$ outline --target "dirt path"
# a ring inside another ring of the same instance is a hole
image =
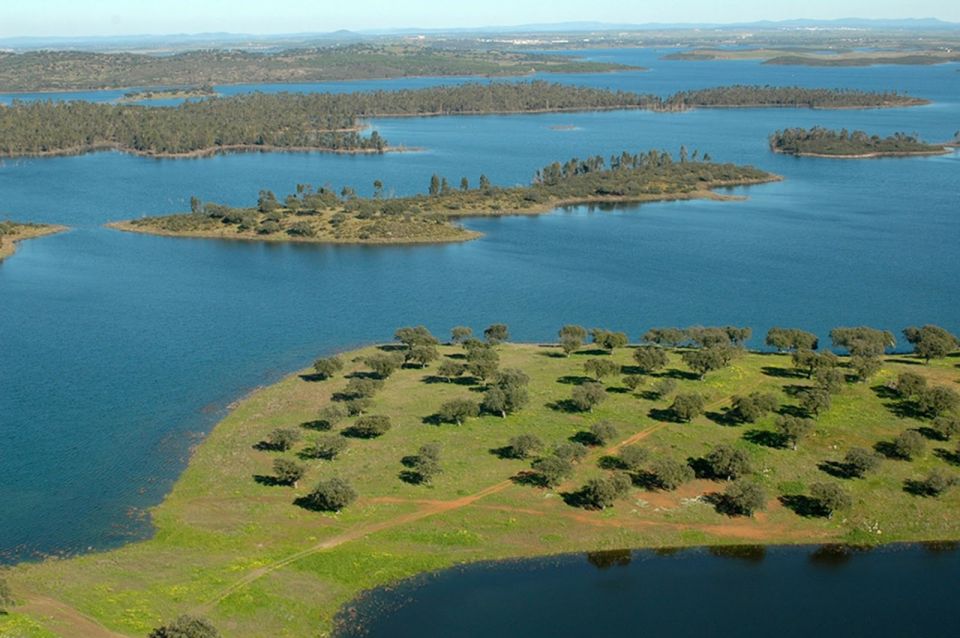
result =
[[[23,612],[38,620],[42,620],[48,628],[70,638],[130,638],[125,634],[120,634],[106,628],[90,617],[83,614],[68,605],[54,599],[41,596],[30,596],[25,604],[17,608],[17,612]]]
[[[465,507],[487,496],[500,492],[514,484],[508,479],[461,498],[449,501],[426,501],[418,510],[369,525],[363,525],[323,541],[280,560],[253,571],[221,591],[213,598],[196,609],[197,613],[207,612],[220,602],[233,593],[269,574],[290,564],[319,552],[324,551],[387,529],[393,528],[425,518]]]

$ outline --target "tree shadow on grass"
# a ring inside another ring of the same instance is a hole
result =
[[[670,369],[658,375],[663,378],[670,378],[680,380],[684,380],[697,381],[701,379],[699,375],[693,372],[674,369]]]
[[[585,495],[584,490],[581,489],[573,492],[562,492],[560,495],[564,502],[569,506],[584,509],[593,510],[597,509]]]
[[[560,412],[569,413],[580,413],[583,411],[570,399],[564,399],[546,404],[549,409]]]
[[[421,419],[421,422],[426,425],[439,426],[444,424],[443,420],[439,414],[431,414],[433,415],[426,416]]]
[[[900,398],[897,392],[893,389],[885,385],[881,384],[882,385],[875,385],[870,388],[879,399],[886,400],[896,400]]]
[[[487,451],[501,460],[514,460],[518,458],[515,455],[513,447],[508,445],[497,448],[492,448]]]
[[[741,423],[728,408],[721,411],[709,411],[705,413],[706,418],[724,427],[735,427],[741,425]]]
[[[879,454],[886,458],[894,460],[909,460],[909,458],[900,453],[894,443],[889,441],[879,441],[874,446],[874,450]]]
[[[703,500],[713,506],[716,512],[731,517],[738,517],[746,515],[727,497],[723,493],[717,492],[714,492],[703,495]]]
[[[932,428],[925,426],[921,426],[914,429],[925,438],[929,440],[943,442],[950,439],[942,433]]]
[[[903,491],[914,496],[923,497],[935,497],[939,495],[936,492],[932,490],[922,481],[911,479],[905,479],[903,486]]]
[[[806,378],[805,374],[799,371],[792,369],[773,366],[765,366],[761,368],[763,374],[770,377],[790,379],[797,378]]]
[[[668,408],[664,409],[652,408],[648,414],[651,418],[657,421],[669,423],[683,423],[683,420],[678,419],[674,411]]]
[[[398,474],[398,478],[405,483],[412,485],[423,485],[425,482],[424,477],[418,472],[409,469],[405,469]]]
[[[592,377],[581,375],[566,375],[568,376],[563,376],[557,379],[557,383],[567,385],[582,385],[589,382],[595,381]]]
[[[800,418],[808,418],[808,413],[804,409],[798,406],[788,405],[782,405],[775,411],[777,415],[790,416]]]
[[[407,346],[402,344],[385,344],[378,346],[378,350],[385,352],[404,352],[407,350]]]
[[[783,385],[783,391],[787,396],[794,397],[801,395],[804,391],[808,390],[812,386],[793,384]]]
[[[276,476],[260,475],[252,475],[255,482],[261,485],[273,487],[282,486],[287,486],[287,483],[280,480]]]
[[[776,449],[783,449],[787,447],[787,442],[784,436],[780,433],[757,429],[752,429],[744,433],[743,438],[747,441],[765,447]]]
[[[568,438],[569,441],[591,447],[599,446],[601,442],[596,435],[588,431],[579,431]]]
[[[658,491],[663,490],[663,486],[660,482],[656,475],[648,471],[642,470],[631,474],[632,481],[635,486],[644,488],[648,491]]]
[[[627,470],[628,466],[617,456],[605,455],[598,459],[597,464],[600,469],[609,470]]]
[[[787,508],[791,510],[798,515],[805,518],[819,518],[826,517],[828,513],[817,499],[804,495],[784,495],[779,497],[779,501]]]
[[[422,382],[428,385],[441,384],[461,386],[468,386],[475,385],[478,381],[476,378],[468,375],[457,377],[448,378],[435,375],[427,375],[422,378]]]
[[[845,479],[853,479],[858,478],[858,474],[852,465],[846,463],[835,461],[825,461],[817,465],[818,469],[836,478]]]
[[[629,388],[617,386],[612,387],[605,388],[608,394],[618,394],[622,395],[631,393],[631,390]]]
[[[272,444],[266,441],[260,441],[252,446],[252,448],[258,451],[273,452],[281,452],[285,451],[284,447],[279,445]]]
[[[518,485],[529,486],[543,488],[549,487],[543,475],[535,471],[529,470],[524,470],[519,472],[511,478],[512,482]]]
[[[301,428],[302,427],[309,430],[318,431],[329,431],[333,428],[330,422],[326,420],[321,419],[319,420],[309,421],[301,424]]]
[[[556,359],[565,359],[569,357],[561,351],[542,351],[537,353],[541,356]]]
[[[954,452],[944,448],[938,448],[934,450],[934,455],[952,465],[960,465],[960,451]]]
[[[907,365],[911,365],[922,366],[925,362],[919,359],[912,359],[899,357],[897,358],[892,358],[886,359],[886,363],[893,363]]]
[[[322,382],[331,379],[331,376],[321,374],[313,373],[299,375],[299,378],[304,381],[313,383],[314,382]]]

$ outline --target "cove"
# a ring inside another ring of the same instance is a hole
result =
[[[869,551],[841,546],[815,547],[725,547],[684,550],[615,551],[513,562],[478,564],[428,575],[365,594],[340,612],[338,638],[363,636],[401,638],[417,636],[554,636],[625,635],[688,637],[712,635],[807,637],[951,636],[955,633],[948,611],[953,608],[954,584],[960,565],[960,553],[955,544],[889,546]]]

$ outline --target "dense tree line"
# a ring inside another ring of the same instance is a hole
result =
[[[635,108],[653,110],[680,110],[700,106],[740,106],[827,105],[846,106],[889,101],[889,94],[771,87],[731,87],[681,93],[667,97],[580,87],[538,81],[515,83],[479,83],[401,91],[378,91],[343,94],[257,93],[185,102],[175,107],[43,101],[14,103],[11,107],[0,109],[0,155],[10,156],[49,153],[76,153],[107,146],[152,155],[174,155],[248,147],[383,152],[388,142],[374,132],[367,136],[359,134],[361,117],[444,115]],[[681,150],[680,161],[687,159],[685,150]]]
[[[875,135],[870,135],[863,131],[833,130],[820,127],[814,127],[810,129],[793,128],[775,132],[769,139],[772,150],[788,154],[847,155],[895,154],[942,151],[944,147],[928,144],[921,141],[915,136],[899,132],[885,138]]]
[[[503,76],[528,74],[533,69],[543,72],[598,72],[627,68],[620,65],[579,60],[568,57],[514,52],[475,50],[458,50],[428,46],[400,45],[356,45],[293,49],[273,52],[253,52],[227,49],[192,51],[162,56],[131,53],[103,53],[72,51],[34,51],[19,54],[0,52],[0,91],[83,90],[113,88],[253,83],[308,82],[353,79],[372,79],[414,76],[460,76],[464,75]]]
[[[831,108],[904,106],[926,103],[923,101],[894,91],[874,92],[852,89],[828,89],[822,88],[762,86],[748,85],[732,85],[677,93],[667,101],[680,107],[730,107],[734,106]]]

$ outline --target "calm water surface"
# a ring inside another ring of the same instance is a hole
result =
[[[755,548],[684,550],[678,553],[616,552],[538,560],[469,566],[423,577],[366,595],[340,615],[344,624],[338,638],[366,636],[370,638],[525,636],[569,637],[631,635],[698,638],[703,636],[864,638],[882,636],[935,638],[957,635],[949,614],[954,607],[956,577],[960,570],[960,552],[956,548],[907,546],[865,552],[843,548]]]
[[[837,324],[869,323],[894,330],[919,322],[935,322],[960,331],[959,156],[851,162],[789,158],[768,153],[765,137],[776,128],[819,124],[889,133],[903,129],[931,140],[949,139],[960,124],[959,65],[816,70],[737,63],[662,63],[652,51],[596,51],[590,56],[649,65],[651,72],[562,77],[563,81],[659,92],[744,81],[906,90],[937,101],[928,107],[871,111],[707,110],[676,114],[621,112],[591,114],[385,120],[372,122],[392,143],[425,148],[424,152],[361,157],[314,154],[243,154],[191,160],[155,160],[108,152],[72,158],[7,160],[0,164],[0,215],[70,225],[68,233],[22,244],[15,258],[0,264],[0,485],[0,562],[44,553],[109,547],[150,532],[141,510],[160,501],[185,464],[190,449],[240,395],[308,364],[316,355],[388,337],[399,324],[424,323],[441,335],[453,325],[508,322],[517,340],[549,339],[565,321],[623,329],[635,337],[652,324],[743,323],[761,333],[774,324],[796,324],[823,334]],[[252,203],[261,187],[290,193],[297,183],[355,185],[368,194],[376,178],[398,195],[424,191],[432,172],[474,180],[484,172],[497,184],[527,183],[536,169],[556,159],[658,147],[674,150],[682,144],[709,152],[717,159],[747,163],[784,175],[785,182],[735,190],[747,201],[662,203],[605,210],[577,207],[540,217],[466,221],[487,236],[469,244],[425,247],[324,247],[190,240],[124,234],[101,227],[107,221],[186,209],[190,195],[235,205]],[[368,88],[403,87],[434,80],[363,83]]]

